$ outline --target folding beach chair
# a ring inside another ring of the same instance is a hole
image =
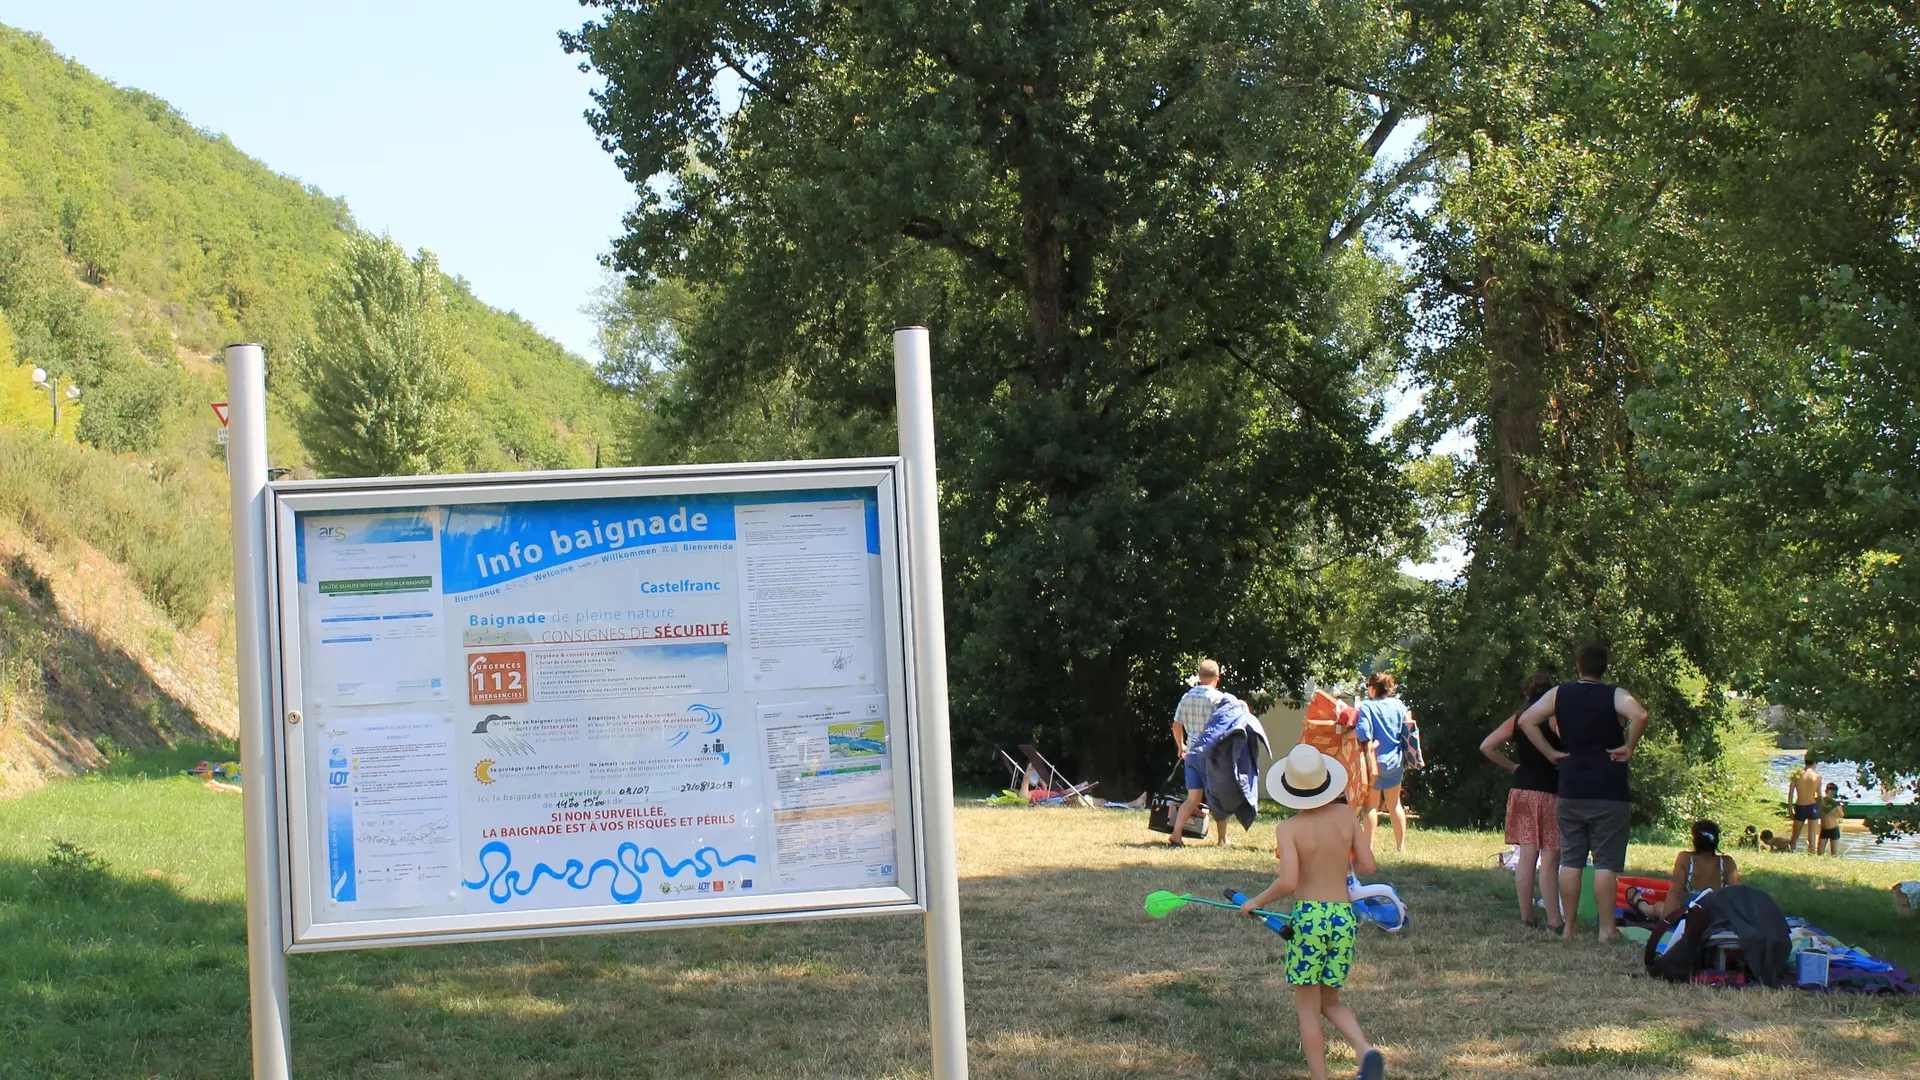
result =
[[[997,762],[1009,770],[1009,779],[1006,786],[1008,790],[1020,790],[1028,768],[1000,747],[994,746],[993,755]]]
[[[1090,804],[1087,794],[1096,786],[1097,782],[1072,783],[1031,744],[1022,744],[1019,748],[1028,761],[1028,770],[1024,775],[1038,778],[1038,786],[1048,791],[1050,795],[1037,801],[1067,804],[1079,803]]]

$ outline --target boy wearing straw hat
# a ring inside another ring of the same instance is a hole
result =
[[[1365,830],[1345,803],[1346,770],[1339,761],[1302,742],[1272,766],[1268,774],[1268,791],[1279,803],[1299,812],[1280,823],[1276,831],[1276,853],[1281,873],[1268,888],[1241,905],[1247,917],[1289,893],[1294,897],[1285,959],[1287,980],[1294,989],[1303,1051],[1313,1080],[1325,1080],[1328,1076],[1321,1016],[1332,1022],[1352,1046],[1359,1065],[1359,1080],[1380,1080],[1384,1075],[1384,1055],[1368,1042],[1353,1011],[1339,999],[1353,960],[1359,920],[1347,893],[1349,870],[1368,875],[1377,871]]]

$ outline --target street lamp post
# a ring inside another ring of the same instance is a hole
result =
[[[51,375],[43,368],[35,367],[32,373],[32,382],[48,391],[52,413],[52,430],[57,434],[60,415],[60,407],[61,395],[59,390],[60,378],[56,375]],[[65,398],[70,401],[79,399],[82,393],[81,387],[70,384],[65,389]]]

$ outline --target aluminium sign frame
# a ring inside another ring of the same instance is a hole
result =
[[[275,794],[282,938],[287,953],[741,924],[927,911],[926,812],[911,593],[906,581],[914,554],[910,548],[901,457],[348,480],[279,481],[266,486],[268,700],[273,759],[280,769]],[[585,906],[336,920],[316,918],[313,883],[316,870],[324,881],[324,851],[315,851],[308,751],[300,722],[308,707],[303,662],[304,622],[298,572],[298,514],[667,496],[742,496],[870,489],[879,509],[880,640],[875,666],[885,674],[889,738],[905,762],[893,770],[892,814],[899,869],[898,884],[749,894]]]

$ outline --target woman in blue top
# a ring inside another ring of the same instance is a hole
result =
[[[1374,794],[1362,819],[1370,846],[1377,823],[1377,811],[1384,805],[1393,823],[1396,850],[1404,852],[1407,822],[1401,789],[1404,777],[1406,733],[1409,713],[1395,694],[1396,682],[1391,674],[1376,672],[1367,678],[1368,700],[1360,705],[1354,736],[1363,744]]]

